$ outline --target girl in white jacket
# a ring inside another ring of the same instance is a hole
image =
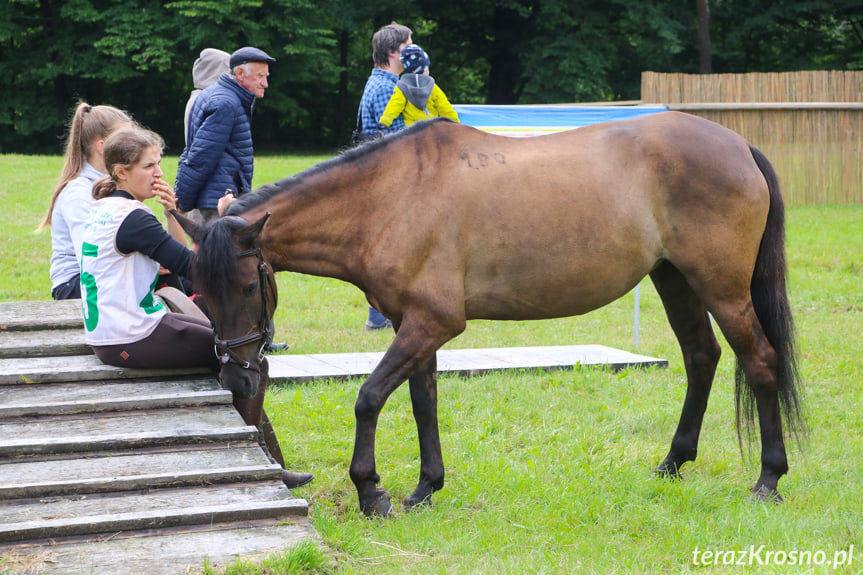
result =
[[[104,140],[117,128],[131,126],[132,120],[126,113],[111,106],[93,106],[81,101],[77,106],[69,126],[65,147],[65,162],[58,183],[53,192],[47,214],[37,231],[51,225],[52,251],[50,267],[50,277],[52,284],[52,297],[56,300],[80,298],[79,271],[81,235],[93,202],[92,191],[94,183],[107,175],[103,158]]]
[[[109,176],[97,182],[92,192],[95,199],[82,234],[81,257],[81,283],[85,325],[85,339],[103,363],[124,367],[151,368],[218,367],[218,361],[213,350],[214,335],[209,320],[171,312],[154,296],[161,266],[178,275],[186,275],[193,252],[187,248],[184,232],[169,210],[176,208],[176,198],[172,189],[164,180],[160,165],[163,142],[158,134],[139,128],[115,131],[105,142],[104,161]],[[168,230],[164,228],[150,208],[142,202],[151,197],[164,207]]]

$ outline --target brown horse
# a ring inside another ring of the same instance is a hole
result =
[[[355,405],[356,437],[350,471],[363,513],[385,515],[392,509],[388,492],[376,487],[375,437],[378,415],[391,393],[407,379],[418,432],[422,468],[416,489],[404,502],[406,509],[426,501],[445,484],[437,417],[436,350],[463,331],[469,319],[523,320],[579,315],[613,302],[650,274],[681,347],[689,386],[669,453],[656,472],[675,477],[684,463],[695,459],[699,435],[720,352],[708,314],[712,314],[737,357],[737,424],[750,423],[757,408],[761,441],[761,472],[753,490],[755,498],[778,499],[777,482],[788,470],[782,419],[793,432],[800,423],[791,316],[785,288],[784,209],[775,173],[765,157],[734,132],[692,115],[668,112],[633,120],[606,123],[541,137],[519,139],[497,136],[447,121],[423,122],[394,136],[346,152],[296,176],[262,188],[231,206],[230,215],[204,231],[186,222],[186,229],[199,245],[193,278],[206,297],[221,344],[223,383],[239,394],[254,395],[274,295],[268,287],[270,272],[289,271],[337,278],[355,284],[393,324],[397,335],[381,361],[362,386]]]

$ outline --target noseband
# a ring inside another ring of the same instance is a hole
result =
[[[260,372],[260,365],[263,360],[266,349],[272,343],[273,335],[273,326],[268,311],[268,294],[272,289],[274,305],[274,309],[277,304],[277,293],[273,284],[274,280],[263,257],[260,247],[236,253],[237,259],[249,256],[256,256],[258,260],[258,270],[261,299],[261,314],[257,331],[240,337],[226,340],[221,340],[216,332],[215,337],[215,351],[220,361],[224,365],[230,362],[234,362],[242,368]],[[239,357],[234,349],[256,341],[261,341],[261,346],[258,353],[257,363],[253,365]]]

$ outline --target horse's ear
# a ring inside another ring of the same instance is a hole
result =
[[[169,211],[179,223],[183,229],[192,239],[194,243],[199,244],[202,236],[202,227],[176,210],[173,209]]]
[[[237,239],[240,245],[247,246],[257,245],[260,235],[267,221],[271,214],[268,212],[258,220],[240,231]]]

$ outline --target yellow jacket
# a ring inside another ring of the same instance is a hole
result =
[[[410,126],[415,122],[441,116],[447,117],[454,121],[459,122],[458,116],[444,93],[429,75],[403,74],[396,87],[379,121],[384,126],[389,127],[401,113],[406,126]]]

